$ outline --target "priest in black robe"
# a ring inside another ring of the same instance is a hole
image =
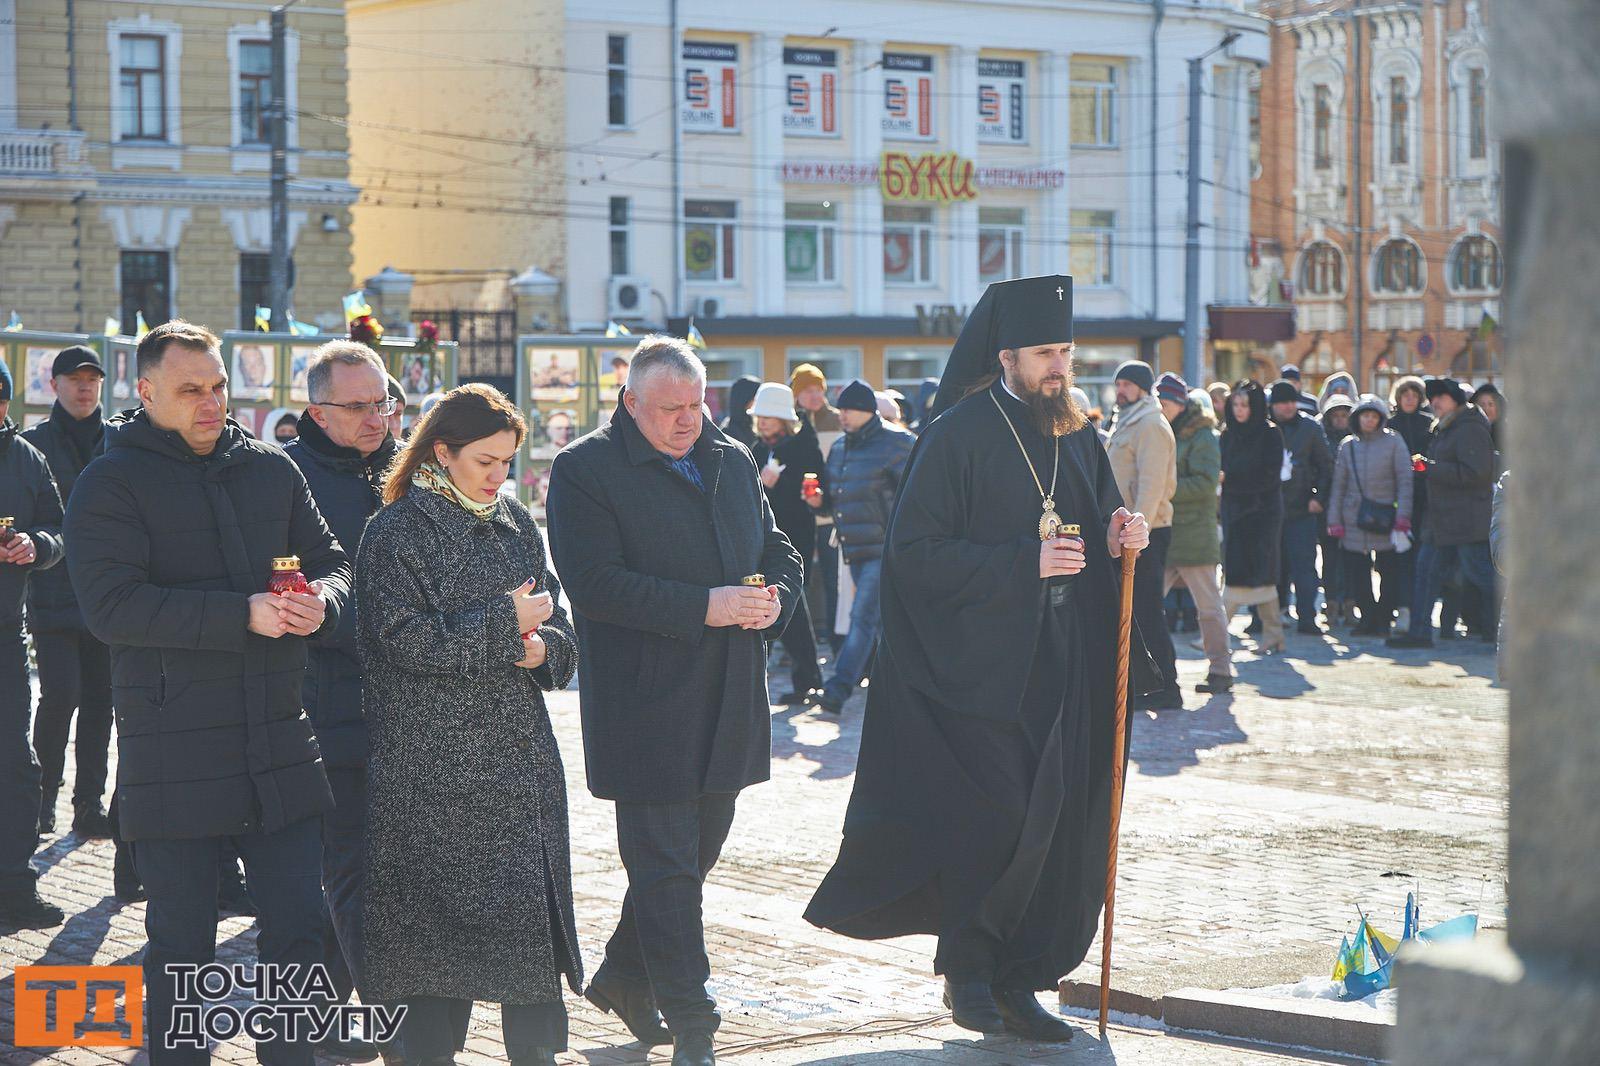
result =
[[[1035,999],[1081,963],[1093,940],[1103,901],[1108,848],[1120,551],[1148,544],[1146,517],[1125,510],[1100,438],[1071,399],[1072,278],[1051,276],[992,284],[974,308],[950,356],[929,424],[912,454],[887,534],[881,586],[882,629],[866,709],[856,778],[838,858],[805,912],[812,923],[861,940],[934,933],[939,939],[933,970],[945,976],[945,1001],[958,1025],[981,1032],[1009,1031],[1031,1039],[1066,1041],[1073,1029]],[[1135,629],[1130,690],[1148,692],[1160,683]],[[1061,525],[1081,527],[1081,539],[1056,535]]]

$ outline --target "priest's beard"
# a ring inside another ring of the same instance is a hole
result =
[[[1030,390],[1016,374],[1006,373],[1006,383],[1010,390],[1028,406],[1036,427],[1042,436],[1048,438],[1065,435],[1085,425],[1085,416],[1077,407],[1069,393],[1074,381],[1073,373],[1069,368],[1060,380],[1059,390],[1052,392],[1045,391],[1042,383]]]

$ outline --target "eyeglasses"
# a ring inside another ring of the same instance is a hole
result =
[[[375,402],[347,403],[319,402],[317,406],[340,408],[354,412],[363,418],[373,413],[386,417],[395,413],[399,405],[397,400],[391,396],[383,400]]]

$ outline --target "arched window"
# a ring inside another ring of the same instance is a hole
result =
[[[1502,286],[1502,269],[1500,252],[1497,245],[1491,238],[1481,235],[1470,235],[1459,240],[1452,251],[1450,276],[1452,289],[1459,292],[1497,292]]]
[[[1373,288],[1375,292],[1395,295],[1414,294],[1420,293],[1424,287],[1423,265],[1420,250],[1414,242],[1405,238],[1395,238],[1386,242],[1377,249],[1374,259]]]
[[[1335,296],[1344,294],[1343,257],[1339,249],[1329,241],[1319,240],[1308,245],[1302,253],[1298,282],[1298,291],[1305,296]]]

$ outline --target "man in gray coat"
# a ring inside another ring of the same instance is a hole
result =
[[[630,881],[620,920],[586,995],[597,1007],[617,1013],[639,1041],[674,1045],[674,1066],[714,1063],[712,1040],[721,1018],[705,986],[709,975],[701,912],[702,886],[731,827],[737,793],[770,773],[770,711],[765,670],[766,642],[779,636],[802,589],[800,557],[775,524],[754,462],[746,448],[727,438],[704,416],[705,368],[691,348],[676,339],[652,335],[639,342],[611,422],[563,449],[552,466],[547,522],[556,569],[566,585],[583,654],[579,669],[586,769],[592,794],[616,802],[619,854]]]

